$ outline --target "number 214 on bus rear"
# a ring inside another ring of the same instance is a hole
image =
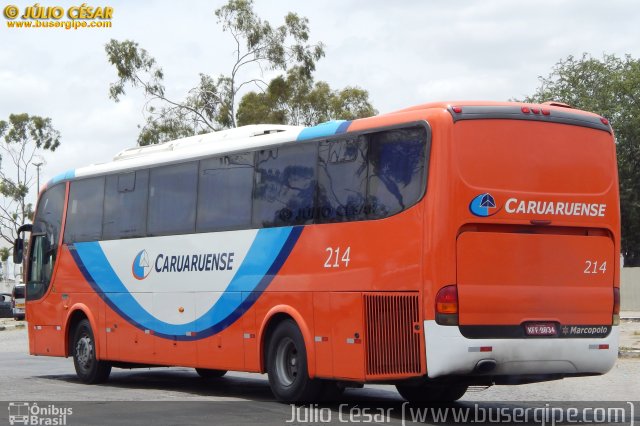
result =
[[[276,125],[250,126],[122,151],[111,162],[75,169],[53,178],[41,191],[33,223],[22,226],[13,250],[17,262],[25,260],[29,348],[32,355],[72,357],[78,377],[85,383],[104,383],[113,367],[184,366],[207,378],[222,377],[228,370],[267,373],[275,398],[285,402],[315,401],[350,387],[376,382],[394,384],[407,401],[457,400],[471,385],[516,384],[607,373],[617,359],[619,298],[619,201],[614,136],[607,119],[560,104],[463,102],[426,104],[384,115],[351,121],[335,121],[308,128]]]

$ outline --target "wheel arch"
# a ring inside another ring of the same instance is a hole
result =
[[[288,319],[293,320],[301,332],[304,340],[307,359],[309,378],[315,378],[315,352],[313,336],[307,323],[299,312],[290,306],[286,305],[279,305],[271,308],[265,316],[260,327],[258,336],[259,348],[260,372],[265,374],[266,370],[266,351],[266,346],[272,333],[281,322]]]
[[[95,317],[90,309],[84,304],[79,303],[74,305],[70,308],[65,321],[64,333],[65,339],[65,357],[69,357],[72,353],[72,349],[71,347],[73,340],[72,334],[77,326],[83,319],[87,319],[89,322],[94,335],[94,341],[96,352],[96,358],[99,359],[101,340],[97,337],[98,335],[97,323]]]

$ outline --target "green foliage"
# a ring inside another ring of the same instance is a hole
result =
[[[108,59],[111,64],[115,66],[119,80],[110,85],[110,96],[114,101],[118,102],[121,96],[125,94],[125,87],[129,84],[135,87],[143,87],[145,94],[152,96],[163,96],[165,90],[162,83],[163,75],[161,68],[157,67],[154,58],[150,56],[146,50],[139,47],[138,43],[128,40],[121,42],[112,39],[105,47]]]
[[[262,61],[272,69],[286,69],[291,64],[298,64],[308,77],[314,71],[316,61],[324,56],[324,49],[321,43],[314,45],[309,44],[309,32],[308,19],[290,12],[285,17],[285,23],[277,28],[273,28],[270,23],[259,18],[253,10],[253,0],[230,0],[227,4],[215,11],[216,16],[224,31],[230,32],[236,43],[236,62],[231,73],[232,79],[245,64]]]
[[[60,144],[60,133],[51,125],[51,119],[38,116],[32,116],[24,114],[11,114],[8,121],[0,120],[0,238],[11,244],[16,236],[15,230],[26,221],[31,219],[34,213],[32,204],[26,202],[26,198],[35,181],[33,174],[35,168],[34,163],[42,162],[41,154],[45,151],[54,151]]]
[[[236,113],[238,95],[250,85],[260,88],[268,86],[261,78],[263,69],[286,70],[293,65],[309,79],[315,68],[316,61],[325,56],[322,43],[313,44],[309,43],[309,29],[308,20],[293,13],[286,14],[283,25],[275,27],[255,14],[252,0],[230,0],[226,4],[215,11],[215,15],[224,32],[230,33],[234,41],[233,64],[229,73],[212,76],[201,74],[199,84],[191,90],[183,101],[177,101],[167,98],[163,81],[164,75],[154,58],[136,43],[129,40],[122,41],[112,40],[105,46],[108,60],[116,68],[118,80],[110,85],[110,97],[116,101],[125,94],[126,87],[142,88],[147,101],[146,106],[147,118],[138,138],[139,145],[158,143],[185,136],[237,126]]]
[[[322,81],[314,82],[313,77],[306,74],[305,70],[299,67],[294,67],[288,71],[286,77],[280,76],[273,79],[263,93],[251,92],[244,95],[239,105],[237,117],[239,125],[266,123],[288,124],[309,126],[333,119],[353,119],[371,116],[377,113],[369,101],[367,91],[356,87],[348,87],[342,90],[332,90],[328,84]]]
[[[6,262],[8,259],[10,255],[10,249],[7,247],[3,247],[1,248],[0,249],[0,261],[2,262]]]
[[[580,109],[592,111],[609,119],[615,132],[617,147],[618,167],[620,186],[622,230],[622,251],[626,266],[640,266],[640,61],[628,55],[622,58],[611,55],[604,55],[601,60],[584,53],[580,59],[571,56],[557,63],[548,77],[540,77],[541,85],[533,96],[526,98],[526,102],[538,102],[554,100],[566,103]]]

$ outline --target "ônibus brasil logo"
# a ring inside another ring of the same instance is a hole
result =
[[[469,206],[470,211],[476,216],[482,217],[486,217],[491,216],[499,212],[501,209],[497,208],[495,200],[493,196],[489,193],[485,193],[479,195],[472,199]]]
[[[146,250],[141,250],[136,256],[133,261],[132,266],[132,273],[134,277],[138,280],[142,280],[146,278],[149,274],[151,270],[148,257]]]

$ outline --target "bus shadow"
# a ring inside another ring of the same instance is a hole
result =
[[[220,405],[221,413],[256,419],[267,424],[277,420],[279,425],[291,419],[293,423],[367,423],[400,424],[411,423],[448,425],[468,423],[488,424],[514,420],[519,414],[518,423],[533,424],[540,418],[548,418],[551,409],[560,409],[565,417],[570,407],[607,406],[607,402],[531,401],[478,401],[462,400],[454,403],[417,405],[405,403],[395,391],[374,386],[368,386],[363,389],[347,389],[337,401],[313,404],[295,405],[277,403],[271,392],[266,376],[230,374],[224,377],[215,379],[201,379],[192,369],[166,369],[114,370],[108,382],[98,387],[137,391],[141,394],[122,394],[122,400],[134,400],[147,391],[161,391],[172,393],[171,398],[153,402],[156,408],[166,404],[191,404],[195,412],[206,412],[211,409],[211,404]],[[37,378],[85,386],[72,374],[58,375],[41,375]],[[144,398],[148,401],[153,399],[153,392],[149,392]],[[631,415],[635,420],[639,414]]]
[[[136,390],[154,390],[175,392],[207,397],[238,398],[265,401],[274,400],[267,381],[257,378],[230,376],[213,379],[202,379],[194,372],[187,370],[163,369],[140,369],[138,370],[114,370],[107,382],[98,386]],[[83,385],[74,373],[66,375],[42,375],[37,377],[44,379],[61,381]]]
[[[394,391],[371,386],[360,389],[347,389],[337,400],[311,404],[300,405],[280,404],[275,400],[265,376],[248,376],[230,375],[214,379],[202,379],[191,369],[142,369],[140,370],[114,370],[108,382],[97,386],[109,388],[126,389],[138,391],[156,390],[174,393],[171,397],[174,401],[155,401],[154,404],[191,404],[198,408],[197,403],[233,404],[238,409],[237,403],[243,403],[245,414],[250,417],[258,411],[263,410],[267,422],[276,418],[282,423],[290,419],[295,423],[321,423],[340,424],[345,422],[384,423],[398,424],[413,417],[412,422],[423,423],[430,423],[436,420],[430,412],[423,414],[417,410],[426,406],[409,405]],[[84,386],[73,373],[63,375],[42,375],[37,377],[42,379],[65,382]],[[465,403],[446,404],[446,407],[464,407]],[[196,397],[214,398],[214,401],[204,401]],[[446,421],[437,424],[451,424]],[[126,394],[122,398],[131,399]],[[152,393],[147,396],[153,398]]]

